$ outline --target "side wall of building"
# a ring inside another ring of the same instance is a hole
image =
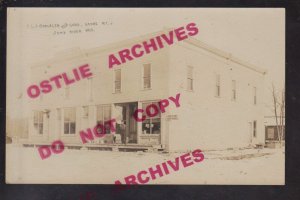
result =
[[[255,143],[264,142],[263,105],[263,75],[231,61],[223,58],[205,50],[188,44],[181,44],[173,46],[170,51],[170,94],[181,92],[181,107],[178,109],[170,109],[171,114],[177,115],[178,120],[171,120],[169,126],[170,150],[179,150],[199,148],[206,149],[215,149],[233,147],[240,147]],[[193,91],[187,90],[187,68],[192,66],[193,72]],[[236,101],[232,97],[232,80],[236,81]],[[217,76],[219,76],[220,96],[217,96],[216,89]],[[253,120],[257,121],[256,137],[253,136]],[[254,87],[257,88],[257,99],[256,106],[254,103]]]

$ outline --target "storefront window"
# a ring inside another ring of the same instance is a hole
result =
[[[158,114],[153,117],[148,117],[150,116],[145,115],[146,117],[146,121],[145,119],[142,123],[142,133],[145,134],[160,134],[161,132],[161,116],[160,111]],[[153,104],[157,106],[158,108],[158,103],[156,102],[147,102],[142,104],[142,108],[145,112],[148,105]]]

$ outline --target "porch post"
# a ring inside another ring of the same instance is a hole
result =
[[[141,122],[137,122],[136,120],[137,126],[137,144],[140,144],[140,138],[142,131],[142,123]],[[138,109],[142,109],[142,103],[140,102],[138,102]]]

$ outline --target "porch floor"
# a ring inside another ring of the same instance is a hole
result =
[[[151,145],[131,144],[85,144],[66,144],[68,143],[64,144],[65,148],[72,149],[81,149],[96,150],[124,151],[143,151],[156,150],[160,151],[163,150],[162,145]],[[52,144],[46,143],[40,143],[26,142],[22,142],[22,145],[25,147],[36,147],[45,146],[49,146]]]

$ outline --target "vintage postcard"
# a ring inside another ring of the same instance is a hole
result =
[[[280,8],[247,9],[243,8],[230,9],[194,8],[11,8],[7,9],[7,82],[6,147],[6,182],[12,184],[16,183],[79,184],[189,184],[202,185],[206,184],[247,185],[285,185],[285,10]]]

